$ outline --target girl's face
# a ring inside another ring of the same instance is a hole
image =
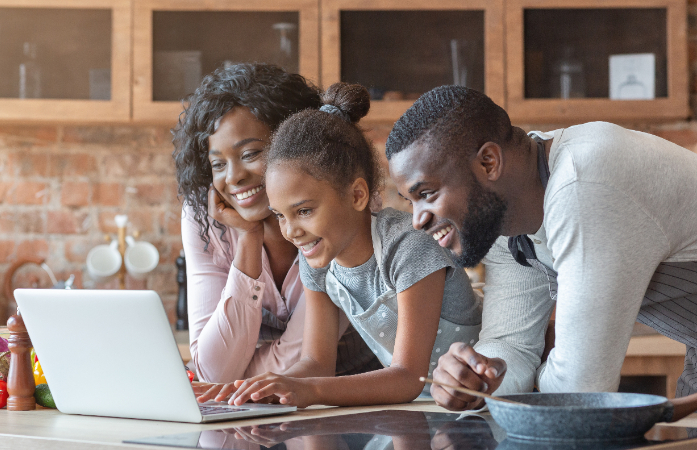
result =
[[[356,184],[365,185],[363,180],[359,179],[342,194],[327,181],[319,180],[292,166],[272,165],[267,172],[267,185],[270,208],[278,219],[283,237],[300,249],[311,267],[316,268],[326,267],[334,258],[342,265],[352,267],[351,263],[342,263],[359,250],[350,245],[366,223],[365,218],[368,195],[367,187],[361,191],[360,185],[357,193]]]
[[[270,139],[270,129],[255,117],[246,107],[235,107],[221,118],[217,130],[208,138],[209,150],[208,157],[212,168],[213,184],[224,200],[231,206],[247,221],[259,221],[269,216],[268,202],[264,182],[264,168],[263,153]]]

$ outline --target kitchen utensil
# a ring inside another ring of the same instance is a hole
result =
[[[127,235],[126,240],[128,244],[123,259],[126,269],[131,276],[137,279],[144,279],[148,273],[155,269],[159,261],[159,253],[156,247],[151,243],[144,241],[136,241],[131,237]]]
[[[14,302],[14,296],[13,277],[16,271],[21,267],[27,264],[33,264],[38,265],[44,269],[53,283],[52,289],[69,289],[73,288],[74,279],[75,279],[74,275],[70,275],[69,279],[64,281],[58,281],[49,266],[46,264],[44,259],[39,257],[29,257],[18,260],[7,269],[3,285],[3,291],[5,296],[9,301]]]
[[[104,244],[96,246],[89,251],[86,260],[86,268],[91,277],[96,280],[102,281],[115,274],[119,271],[122,263],[122,258],[119,252],[117,240],[113,240],[110,245]]]
[[[516,401],[511,400],[501,397],[492,396],[488,394],[462,387],[453,386],[435,381],[429,378],[421,377],[419,379],[420,381],[445,387],[464,393],[477,397],[506,403],[510,403],[519,406],[529,406],[524,403]]]
[[[505,429],[509,439],[586,442],[595,441],[626,441],[639,440],[656,422],[674,422],[697,410],[697,394],[677,399],[669,400],[661,396],[626,393],[532,393],[501,396],[492,401],[486,399],[487,405],[495,421]],[[499,401],[503,399],[524,403],[524,407],[518,404]]]

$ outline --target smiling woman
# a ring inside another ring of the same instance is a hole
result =
[[[193,96],[174,133],[175,159],[180,194],[183,199],[182,236],[187,266],[188,312],[192,361],[200,379],[209,382],[229,382],[269,371],[282,371],[293,365],[300,357],[305,311],[303,288],[299,278],[297,248],[283,238],[277,220],[269,211],[264,178],[264,156],[272,133],[284,118],[300,110],[319,107],[319,92],[300,75],[290,74],[275,66],[259,64],[241,64],[217,71],[206,77]],[[336,372],[343,373],[366,370],[376,365],[373,357],[344,317],[334,344],[341,338]]]

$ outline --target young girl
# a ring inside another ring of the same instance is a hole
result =
[[[276,66],[260,64],[241,64],[225,69],[220,69],[206,77],[193,96],[174,133],[176,171],[180,194],[183,198],[182,237],[187,262],[188,313],[192,364],[201,380],[224,383],[270,371],[285,371],[300,359],[304,321],[305,303],[298,267],[298,250],[282,237],[278,222],[269,210],[264,181],[264,156],[271,134],[286,117],[307,108],[319,108],[320,93],[300,75],[288,73]],[[336,369],[338,373],[366,370],[368,361],[377,361],[353,329],[342,338],[340,356]],[[340,328],[342,333],[350,326],[344,317]]]
[[[369,111],[369,94],[362,86],[339,83],[331,86],[323,96],[324,107],[295,114],[281,125],[274,136],[267,158],[266,186],[271,208],[278,220],[282,235],[301,250],[300,273],[304,286],[307,307],[302,359],[281,375],[268,373],[231,384],[212,387],[199,401],[215,397],[219,401],[233,393],[229,403],[239,405],[247,401],[273,400],[301,407],[316,404],[344,406],[350,405],[399,403],[411,401],[421,393],[425,384],[418,379],[431,374],[439,357],[455,342],[475,343],[481,323],[481,303],[475,295],[463,270],[456,268],[450,257],[431,236],[413,229],[411,215],[388,208],[372,216],[368,206],[380,184],[379,167],[372,147],[355,124]],[[335,344],[342,310],[385,367],[370,373],[332,378],[337,354]]]

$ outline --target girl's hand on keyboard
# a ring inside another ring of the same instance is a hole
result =
[[[223,401],[228,399],[236,389],[233,382],[225,384],[221,383],[216,383],[194,382],[192,386],[198,402],[202,403],[212,399],[216,401]]]
[[[267,403],[269,398],[273,399],[272,402],[302,408],[313,404],[314,392],[312,386],[307,379],[288,377],[268,372],[267,373],[250,378],[246,380],[240,380],[233,382],[236,389],[228,403],[232,405],[241,405],[250,400],[259,403]]]

